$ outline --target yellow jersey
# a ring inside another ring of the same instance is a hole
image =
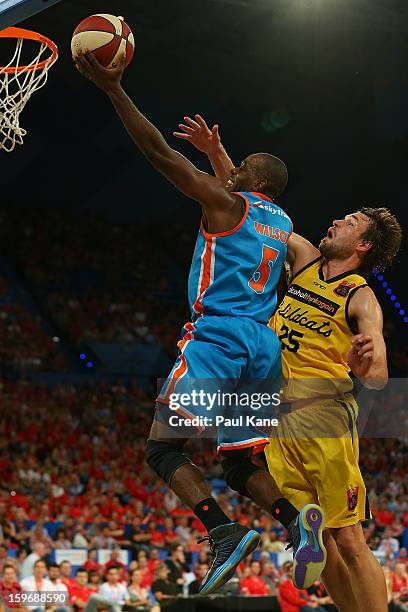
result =
[[[300,270],[291,280],[287,293],[269,323],[281,341],[283,378],[285,382],[281,401],[291,401],[311,399],[318,397],[339,397],[352,390],[353,385],[349,375],[350,370],[347,360],[354,332],[348,314],[348,306],[352,295],[360,288],[367,285],[366,280],[355,271],[350,271],[325,281],[322,272],[323,258],[319,257]]]

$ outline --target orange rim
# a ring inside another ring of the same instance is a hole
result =
[[[0,67],[0,73],[14,73],[38,71],[44,69],[49,63],[54,63],[58,56],[58,49],[56,44],[48,38],[38,33],[25,29],[13,27],[10,27],[0,31],[0,38],[6,38],[27,39],[35,41],[42,44],[46,44],[52,53],[50,57],[44,60],[37,65],[33,66],[21,66],[17,68],[12,66],[6,67]]]

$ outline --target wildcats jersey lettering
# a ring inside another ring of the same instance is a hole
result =
[[[265,324],[276,306],[277,296],[276,288],[280,275],[281,268],[286,258],[287,243],[293,227],[290,217],[278,206],[264,195],[250,192],[240,192],[238,194],[246,205],[242,221],[230,231],[215,234],[207,233],[202,224],[199,231],[190,271],[188,286],[189,303],[192,313],[193,321],[204,314],[220,316],[237,316],[248,317]]]
[[[354,292],[366,285],[365,279],[357,273],[352,271],[325,281],[322,272],[322,258],[320,257],[298,272],[292,279],[289,289],[270,322],[270,326],[281,340],[283,376],[287,383],[283,399],[287,401],[294,401],[298,399],[309,399],[320,395],[336,397],[352,390],[352,383],[349,377],[348,355],[351,345],[353,333],[348,315],[348,307],[349,301]],[[314,385],[310,379],[315,379]]]

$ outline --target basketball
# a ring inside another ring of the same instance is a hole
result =
[[[133,57],[134,49],[134,37],[132,32],[122,17],[118,17],[108,14],[96,14],[86,18],[78,25],[73,34],[71,45],[72,54],[74,58],[80,53],[86,50],[91,51],[102,65],[107,68],[113,68],[117,66],[119,61],[123,54],[126,54],[126,59],[125,66],[127,66]]]

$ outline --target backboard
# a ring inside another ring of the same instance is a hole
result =
[[[0,0],[0,29],[2,29],[17,24],[31,16],[46,9],[60,1],[61,0]]]

